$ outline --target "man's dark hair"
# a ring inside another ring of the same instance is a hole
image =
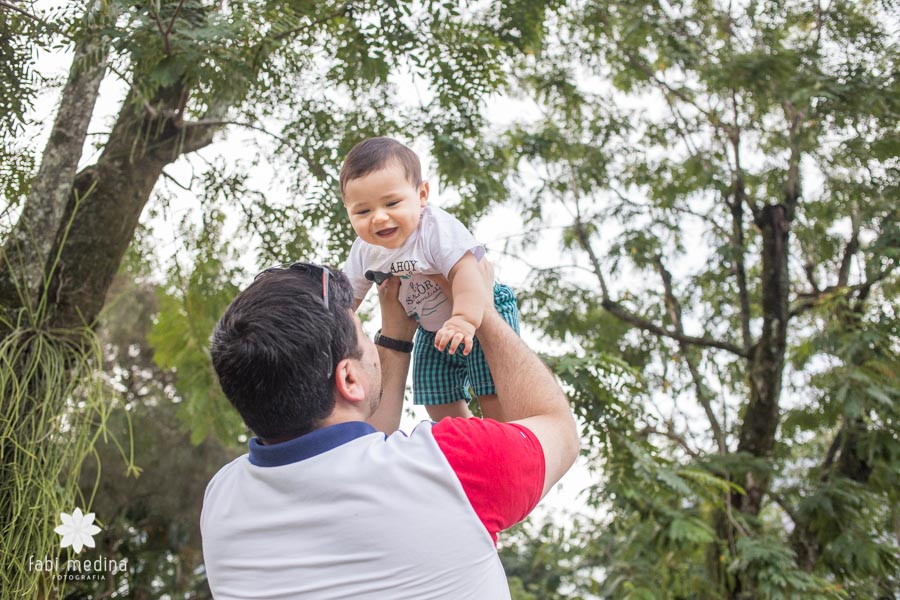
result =
[[[334,373],[337,363],[344,359],[361,357],[356,326],[352,318],[352,289],[345,275],[339,271],[332,271],[329,286],[329,310],[324,306],[322,280],[309,272],[286,268],[263,274],[233,300],[218,323],[211,337],[212,361],[224,393],[240,414],[247,426],[263,439],[302,435],[314,429],[317,422],[330,415],[334,407]]]
[[[410,149],[396,140],[386,137],[377,137],[367,139],[355,145],[346,156],[340,172],[340,187],[342,196],[348,182],[365,176],[373,172],[383,169],[393,163],[403,167],[407,180],[417,188],[422,182],[421,168],[418,156]]]

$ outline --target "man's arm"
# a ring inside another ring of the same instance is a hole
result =
[[[491,371],[504,416],[508,421],[524,426],[534,433],[542,447],[546,466],[542,498],[572,465],[579,451],[580,441],[573,415],[563,391],[550,371],[501,317],[491,304],[486,309],[478,337]]]
[[[379,406],[367,421],[377,429],[389,435],[397,431],[399,427],[411,354],[377,346],[381,367],[383,393]],[[382,318],[381,335],[403,341],[412,341],[417,325],[415,320],[407,315],[398,299],[400,279],[394,277],[377,286]]]
[[[460,343],[464,344],[464,355],[470,354],[476,328],[481,324],[484,313],[484,288],[482,280],[482,272],[474,255],[468,252],[453,266],[449,273],[449,279],[452,297],[452,317],[446,321],[435,337],[435,345],[441,352],[449,344],[451,354],[455,353]]]

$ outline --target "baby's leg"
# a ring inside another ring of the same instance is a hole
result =
[[[426,405],[426,409],[431,420],[437,422],[446,417],[458,417],[467,418],[472,416],[468,408],[465,400],[461,400],[450,403],[440,404]]]
[[[489,418],[501,422],[506,422],[500,402],[497,395],[493,393],[484,395],[478,396],[479,405],[484,418]]]
[[[415,404],[425,406],[431,420],[437,422],[446,417],[471,417],[465,398],[468,396],[466,382],[466,359],[461,352],[451,355],[438,351],[434,346],[435,333],[426,331],[420,327],[416,335],[413,353],[413,392]]]

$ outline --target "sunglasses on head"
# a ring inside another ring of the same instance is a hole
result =
[[[271,267],[264,270],[259,273],[254,277],[254,281],[267,274],[277,272],[288,270],[295,270],[304,273],[310,273],[317,277],[321,276],[322,286],[322,297],[325,308],[329,310],[329,284],[332,273],[328,267],[312,263],[304,262],[296,262],[289,265],[281,267]]]

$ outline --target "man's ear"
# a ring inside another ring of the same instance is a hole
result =
[[[362,374],[362,370],[358,362],[348,358],[340,361],[336,366],[335,379],[335,389],[339,396],[352,403],[358,403],[365,399],[366,395],[366,391],[360,378]]]
[[[424,207],[426,206],[430,191],[429,183],[427,181],[423,181],[420,185],[418,191],[420,202],[420,207]]]

